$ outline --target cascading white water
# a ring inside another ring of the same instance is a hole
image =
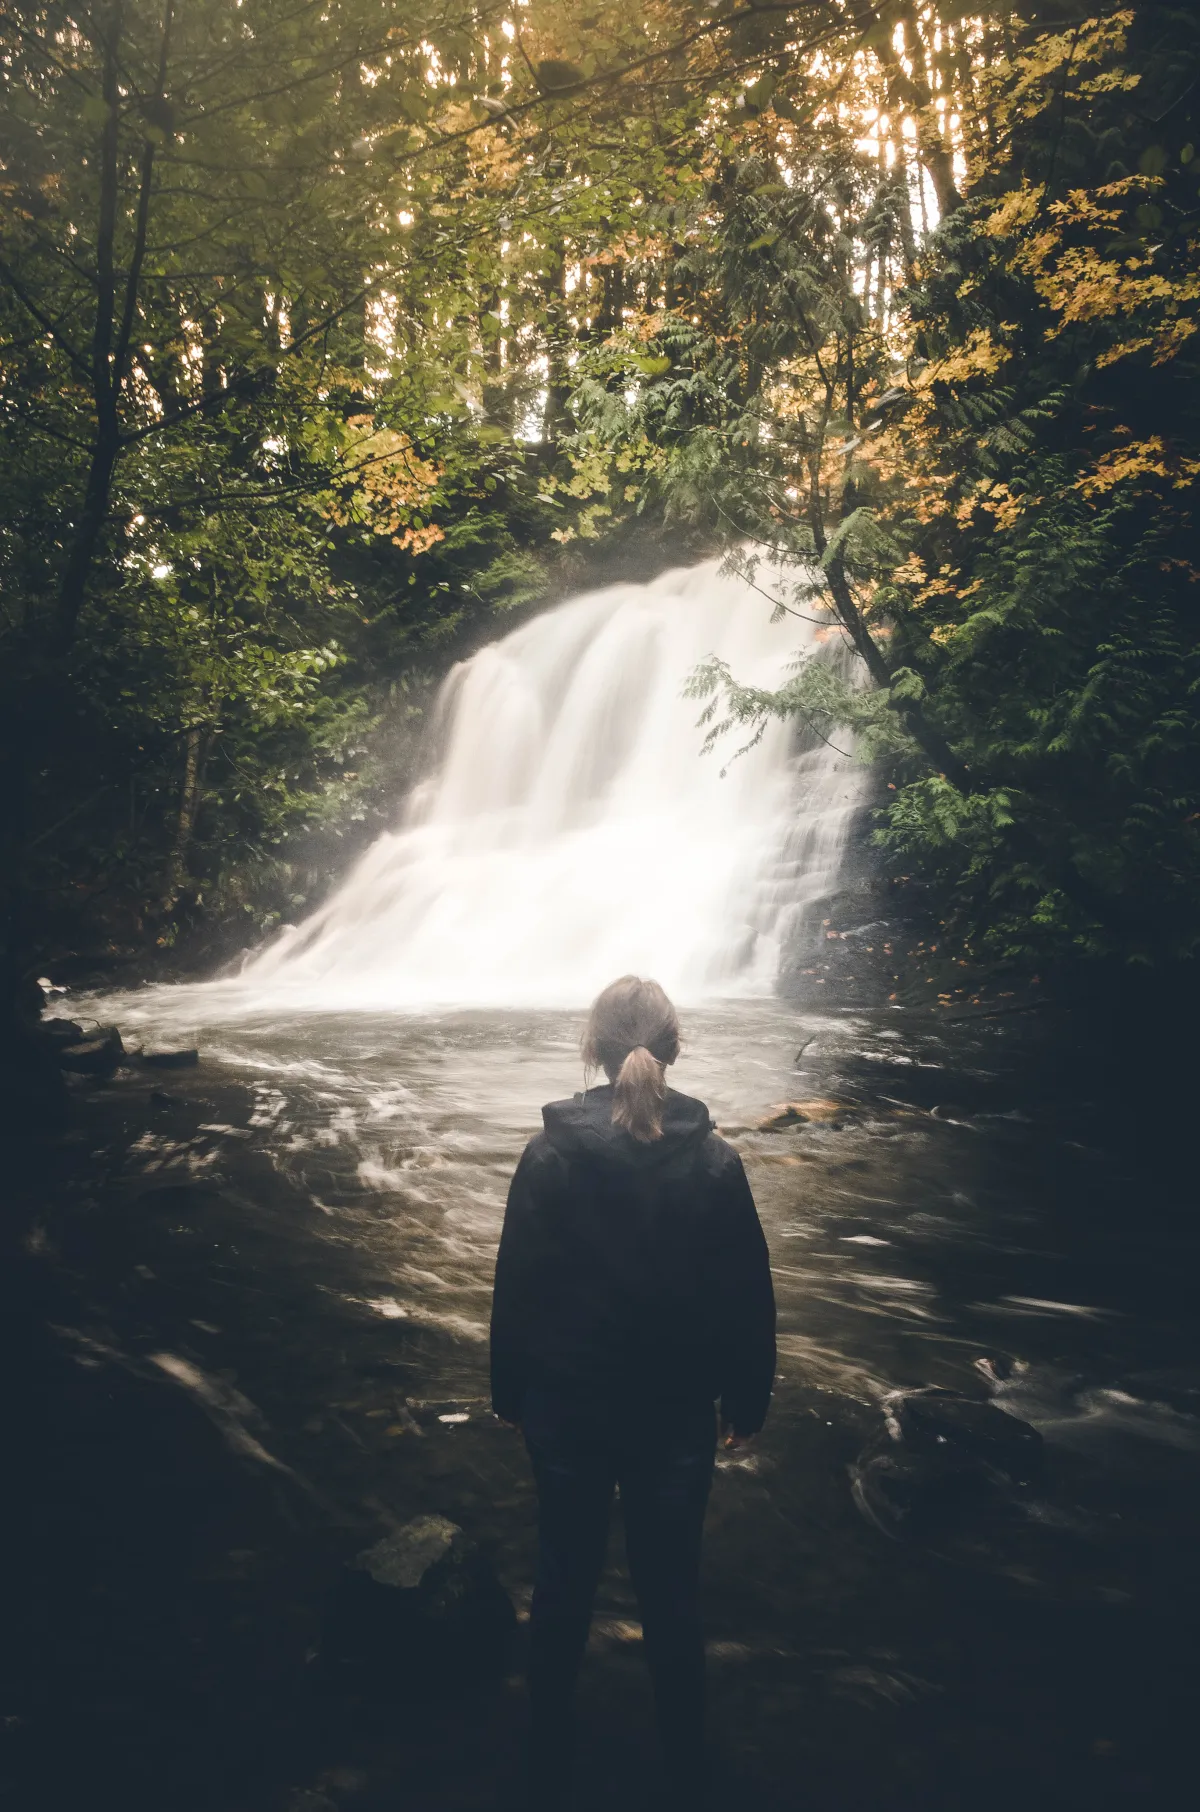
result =
[[[774,722],[750,751],[702,754],[697,704],[682,693],[695,664],[715,653],[746,683],[777,687],[810,629],[792,618],[773,624],[763,595],[709,563],[581,596],[526,623],[451,671],[438,704],[441,761],[409,797],[398,829],[379,838],[326,903],[216,988],[247,1008],[361,1009],[439,1005],[578,1006],[620,972],[652,974],[682,1000],[767,991],[776,975],[782,942],[803,905],[832,886],[861,782],[850,761],[818,740],[798,749],[790,727]]]

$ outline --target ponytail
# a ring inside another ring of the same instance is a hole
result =
[[[637,1046],[626,1056],[616,1078],[612,1122],[627,1131],[637,1142],[648,1143],[662,1137],[662,1119],[667,1091],[663,1064],[644,1046]]]
[[[674,1008],[658,983],[627,975],[607,987],[593,1004],[583,1039],[583,1054],[586,1067],[602,1067],[615,1088],[612,1121],[642,1144],[661,1139],[663,1116],[667,1093],[664,1069],[676,1060],[680,1047],[680,1025]]]

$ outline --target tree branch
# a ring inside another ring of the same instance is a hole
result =
[[[75,348],[62,332],[55,321],[42,310],[29,294],[22,282],[8,264],[0,260],[0,277],[7,285],[34,321],[52,338],[79,376],[90,384],[92,376],[92,370],[83,354]]]

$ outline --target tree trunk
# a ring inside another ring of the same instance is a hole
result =
[[[543,288],[546,300],[547,395],[545,408],[543,438],[549,452],[554,453],[567,418],[567,404],[571,390],[568,361],[569,329],[567,314],[565,249],[561,240],[550,249],[550,262],[543,281]]]
[[[622,323],[624,296],[624,260],[617,259],[600,267],[601,285],[600,304],[593,323],[593,334],[596,339],[602,341],[618,330]]]
[[[88,478],[83,505],[60,583],[51,635],[51,654],[58,657],[66,656],[73,645],[91,574],[108,520],[111,500],[112,481],[120,451],[116,411],[107,409],[98,426],[92,449]]]
[[[188,862],[200,801],[203,773],[211,732],[206,733],[197,725],[187,729],[185,744],[185,762],[174,838],[168,861],[162,904],[163,913],[173,911],[183,890],[188,870]]]
[[[916,244],[912,211],[913,201],[910,188],[908,162],[902,134],[897,134],[893,142],[896,149],[896,163],[894,173],[896,200],[896,215],[902,251],[905,284],[911,282],[916,262]]]
[[[912,66],[911,71],[905,69],[898,58],[888,66],[889,88],[901,99],[916,124],[918,157],[933,183],[940,216],[945,218],[963,203],[955,182],[952,151],[943,138],[937,115],[936,98],[925,63],[925,45],[920,32],[916,5],[908,4],[901,9],[900,17],[904,30],[905,49]]]

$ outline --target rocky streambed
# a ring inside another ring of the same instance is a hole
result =
[[[532,1493],[520,1445],[487,1415],[484,1346],[490,1272],[508,1174],[543,1100],[578,1087],[577,1022],[549,1012],[206,1021],[203,995],[177,991],[94,1008],[147,1049],[200,1051],[187,1070],[76,1074],[74,1126],[55,1143],[10,1155],[3,1316],[15,1437],[8,1495],[16,1509],[0,1777],[19,1805],[217,1812],[373,1812],[503,1805],[514,1781],[521,1715],[520,1656],[533,1546]],[[1169,1153],[1170,1115],[1112,1080],[1068,1029],[1019,1018],[947,1027],[893,1007],[821,1013],[777,1003],[738,1003],[690,1016],[677,1086],[706,1097],[745,1157],[771,1245],[781,1312],[780,1375],[771,1422],[756,1451],[722,1461],[710,1516],[707,1585],[715,1707],[734,1805],[936,1808],[1163,1804],[1184,1765],[1199,1579],[1194,1540],[1200,1413],[1192,1297],[1197,1238],[1186,1174]],[[638,1629],[615,1528],[585,1685],[585,1806],[654,1803],[653,1744]]]

